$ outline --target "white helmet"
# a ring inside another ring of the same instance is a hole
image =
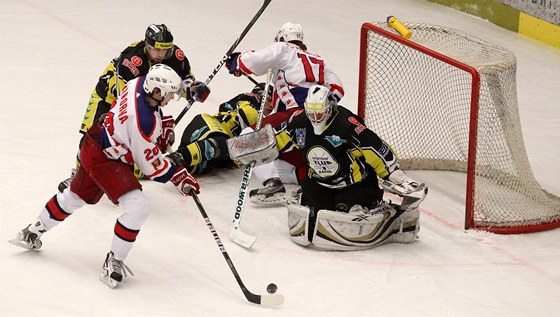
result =
[[[302,28],[300,24],[290,23],[292,22],[286,22],[280,29],[275,37],[275,42],[282,42],[299,41],[303,42],[304,36]]]
[[[321,135],[325,129],[326,123],[336,109],[337,103],[335,98],[327,87],[319,85],[314,85],[309,88],[307,96],[304,104],[305,112],[312,125],[316,135]]]
[[[177,73],[170,67],[166,65],[162,64],[154,64],[149,70],[144,82],[143,87],[145,92],[149,94],[153,92],[154,88],[158,88],[161,90],[161,94],[164,98],[168,93],[174,93],[178,94],[180,90],[181,86],[181,79]]]

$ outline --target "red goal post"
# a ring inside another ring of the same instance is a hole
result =
[[[506,49],[454,29],[441,26],[416,23],[403,23],[412,33],[411,39],[405,39],[385,23],[363,23],[361,30],[358,112],[367,125],[395,148],[404,169],[436,170],[466,172],[465,229],[480,229],[501,234],[532,232],[560,227],[560,198],[544,190],[534,178],[524,145],[517,103],[516,80],[516,60],[514,55]]]

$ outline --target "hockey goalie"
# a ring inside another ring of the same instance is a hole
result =
[[[399,163],[394,149],[376,134],[365,126],[361,118],[337,103],[328,88],[320,85],[314,85],[309,89],[303,111],[296,112],[282,130],[274,132],[275,146],[280,153],[291,151],[301,151],[306,161],[308,173],[297,194],[287,200],[289,234],[292,240],[299,244],[325,250],[363,250],[391,242],[410,243],[415,242],[420,227],[418,207],[429,191],[425,184],[416,182],[399,169]],[[276,154],[271,148],[274,142],[268,141],[262,150],[252,151],[249,156],[246,151],[240,155],[242,163],[270,161]],[[255,136],[244,136],[245,140],[270,140],[271,129],[264,129],[254,132]],[[397,204],[383,200],[384,190],[402,198],[402,203]],[[230,150],[230,155],[243,152],[239,148]]]

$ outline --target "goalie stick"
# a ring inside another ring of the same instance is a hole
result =
[[[233,242],[246,248],[251,248],[256,240],[256,237],[250,235],[240,230],[240,224],[243,210],[248,192],[249,182],[252,174],[252,170],[256,163],[253,161],[246,166],[243,176],[238,196],[238,198],[233,221],[230,231],[230,238]],[[272,80],[272,76],[273,74],[271,69],[269,69],[267,75],[267,79],[261,99],[261,103],[259,111],[259,115],[255,127],[257,131],[260,127],[267,98],[267,93]]]
[[[214,69],[205,82],[206,85],[210,85],[209,84],[218,72],[225,63],[228,57],[232,54],[235,49],[246,35],[262,14],[266,8],[272,0],[264,0],[263,4],[259,10],[238,37]],[[195,100],[190,100],[187,104],[183,110],[180,113],[175,120],[175,126],[182,118],[192,106]]]
[[[229,267],[240,287],[247,300],[252,303],[263,306],[278,306],[284,303],[284,297],[280,294],[269,294],[261,295],[255,294],[248,290],[244,284],[221,240],[213,225],[203,207],[198,197],[194,191],[190,192],[201,214],[205,221]]]

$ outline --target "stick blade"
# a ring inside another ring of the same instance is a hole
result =
[[[239,245],[245,248],[250,249],[255,242],[256,241],[256,237],[250,235],[244,232],[238,227],[232,227],[231,231],[230,232],[230,240]]]
[[[270,294],[260,295],[254,294],[247,290],[244,291],[244,292],[247,299],[251,303],[266,307],[273,307],[282,305],[284,302],[284,296],[279,294]]]
[[[279,306],[283,304],[284,302],[284,296],[280,294],[267,294],[265,295],[261,295],[261,301],[260,305],[262,306],[269,307]]]

